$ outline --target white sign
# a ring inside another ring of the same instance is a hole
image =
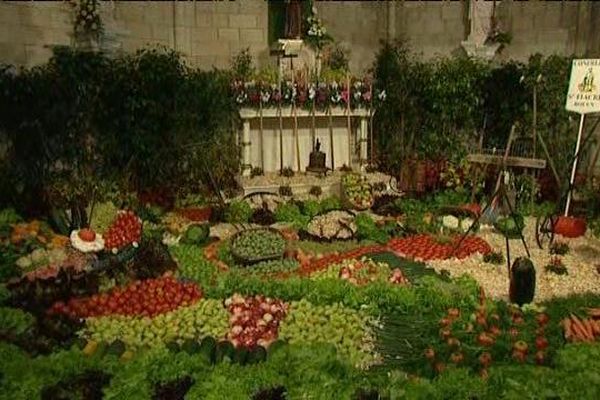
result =
[[[600,59],[573,59],[571,74],[567,96],[566,109],[572,111],[582,114],[600,112]]]

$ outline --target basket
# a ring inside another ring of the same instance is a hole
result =
[[[285,250],[284,248],[280,254],[275,254],[251,258],[246,257],[236,252],[233,244],[242,234],[246,234],[253,231],[268,231],[277,235],[281,237],[285,242],[285,238],[281,232],[273,228],[252,228],[251,229],[247,229],[238,232],[231,237],[231,254],[236,263],[247,266],[259,263],[260,262],[271,261],[281,259],[284,257]]]

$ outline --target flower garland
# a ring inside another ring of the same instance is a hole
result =
[[[262,108],[294,105],[300,108],[324,110],[330,107],[346,107],[349,100],[352,109],[361,108],[367,109],[377,107],[386,97],[385,90],[373,88],[368,79],[359,79],[353,78],[348,89],[345,82],[341,83],[334,81],[329,83],[321,82],[312,82],[308,83],[285,81],[280,86],[259,81],[252,81],[248,82],[234,81],[231,87],[236,104],[241,107],[260,107],[262,102]]]

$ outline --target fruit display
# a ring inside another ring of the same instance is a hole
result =
[[[314,217],[309,223],[306,231],[311,235],[316,238],[328,240],[344,240],[353,238],[357,231],[357,227],[355,223],[355,217],[352,213],[345,211],[334,211],[336,210]]]
[[[142,221],[131,211],[127,211],[121,210],[109,228],[104,235],[105,249],[114,253],[115,253],[127,246],[130,245],[137,247],[142,235]]]
[[[281,234],[277,231],[269,229],[249,229],[238,233],[231,239],[231,253],[238,262],[244,264],[278,258],[283,256],[285,249],[286,243]]]
[[[102,236],[98,234],[91,229],[87,228],[72,231],[70,238],[70,242],[72,247],[83,253],[98,252],[104,249],[105,242]]]
[[[50,313],[65,314],[73,318],[85,318],[116,314],[123,315],[130,315],[153,316],[173,310],[181,306],[187,306],[197,301],[203,295],[196,283],[181,283],[171,276],[165,276],[160,278],[136,281],[124,287],[116,287],[106,293],[97,294],[90,297],[80,298],[73,298],[66,302],[55,302],[48,311]]]
[[[258,345],[266,348],[274,341],[278,338],[278,330],[280,323],[285,317],[288,310],[288,306],[280,300],[270,298],[259,295],[248,297],[244,297],[238,294],[234,294],[233,296],[225,300],[224,304],[232,315],[229,319],[230,326],[230,330],[227,337],[236,348],[239,347],[252,348]]]
[[[339,304],[320,306],[314,305],[304,299],[290,303],[288,315],[281,323],[279,331],[280,339],[287,340],[292,344],[302,344],[319,342],[333,344],[340,354],[348,359],[352,364],[365,367],[376,361],[377,356],[373,350],[373,332],[372,327],[377,324],[375,320],[360,311],[346,308]]]
[[[345,200],[350,203],[350,207],[362,210],[372,207],[374,201],[371,189],[371,186],[368,182],[366,177],[362,175],[353,173],[347,173],[342,178],[342,193]]]
[[[84,338],[100,342],[111,342],[115,340],[121,340],[129,347],[135,348],[146,347],[159,347],[171,342],[181,343],[190,339],[198,340],[209,335],[218,339],[224,339],[229,330],[229,313],[223,306],[222,301],[211,299],[202,299],[189,306],[179,308],[153,317],[143,317],[118,315],[87,318],[84,329],[78,334]]]
[[[570,316],[562,320],[561,323],[564,329],[564,337],[569,342],[590,342],[597,341],[600,336],[600,308],[591,308],[587,310],[588,318],[581,318],[571,313]]]
[[[388,244],[389,247],[404,257],[420,260],[430,260],[445,259],[449,258],[454,248],[454,244],[458,237],[454,237],[451,243],[440,243],[431,236],[424,234],[401,238],[392,238]],[[454,253],[454,257],[461,259],[468,257],[473,254],[478,252],[485,255],[493,250],[486,241],[476,236],[467,236],[458,248]]]

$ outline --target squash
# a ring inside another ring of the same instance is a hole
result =
[[[533,264],[531,260],[525,257],[518,257],[513,264],[510,273],[510,286],[509,295],[511,302],[518,304],[520,306],[527,303],[531,303],[533,300],[535,292],[536,278],[536,272]]]
[[[226,340],[222,340],[217,344],[215,358],[215,362],[220,362],[226,359],[232,361],[235,353],[235,349],[233,345],[230,341]]]
[[[200,353],[204,358],[207,362],[213,364],[215,361],[216,354],[217,344],[216,340],[211,336],[207,336],[201,341],[200,348]]]

